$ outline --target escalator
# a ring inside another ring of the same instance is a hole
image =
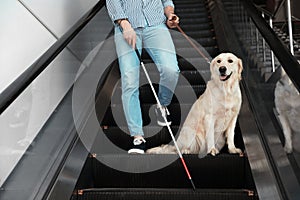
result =
[[[245,153],[241,156],[229,154],[225,145],[218,156],[183,155],[196,187],[194,191],[177,154],[155,155],[128,155],[127,151],[131,143],[121,104],[120,74],[112,36],[112,24],[104,7],[105,1],[101,1],[92,9],[57,43],[31,67],[35,73],[24,73],[25,79],[18,80],[20,88],[17,92],[10,91],[14,97],[0,100],[1,114],[8,106],[7,99],[12,103],[27,85],[32,82],[47,65],[59,55],[62,49],[69,51],[80,65],[66,64],[70,57],[57,61],[74,70],[80,72],[71,88],[65,94],[14,170],[0,189],[0,199],[7,200],[13,199],[54,200],[68,199],[75,200],[118,199],[266,199],[299,199],[299,181],[293,170],[278,138],[276,128],[271,127],[272,121],[265,113],[266,105],[260,96],[267,94],[266,87],[258,92],[254,76],[256,76],[255,65],[250,56],[244,56],[244,52],[237,40],[244,40],[241,36],[235,34],[234,27],[236,22],[240,23],[239,17],[245,21],[236,32],[250,35],[252,41],[255,37],[245,28],[249,18],[246,14],[244,4],[252,4],[245,0],[174,0],[176,12],[180,18],[180,26],[196,44],[205,56],[210,59],[222,52],[232,52],[243,59],[244,67],[241,85],[243,103],[236,126],[235,145]],[[171,128],[176,138],[185,119],[193,103],[206,90],[206,83],[210,78],[209,65],[204,57],[197,52],[177,30],[170,30],[175,44],[180,70],[179,82],[169,108],[173,122]],[[148,148],[173,142],[167,129],[157,126],[154,111],[155,100],[145,76],[141,71],[140,98],[146,139]],[[156,92],[158,89],[158,71],[147,53],[143,51],[142,56],[154,85]],[[274,40],[277,46],[271,49],[276,53],[280,63],[294,64],[284,49]],[[265,25],[260,24],[255,27],[267,29]],[[271,36],[268,31],[263,37]],[[81,91],[76,94],[77,88]],[[296,73],[299,68],[294,68]]]
[[[121,91],[118,79],[111,83],[115,85],[112,95],[110,104],[103,117],[99,116],[101,126],[106,138],[115,145],[124,150],[124,154],[116,154],[108,151],[104,153],[99,150],[101,139],[96,139],[92,154],[88,157],[71,200],[120,199],[236,199],[258,199],[255,186],[247,156],[233,155],[228,153],[226,147],[216,156],[206,156],[202,158],[197,155],[183,155],[196,187],[194,192],[181,164],[176,155],[128,155],[125,151],[129,148],[131,140],[127,132],[125,120],[123,116],[120,97]],[[220,53],[207,3],[203,0],[173,0],[176,7],[176,12],[181,19],[180,26],[186,33],[203,47],[208,57],[213,57]],[[177,52],[185,51],[190,53],[184,57],[179,54],[178,58],[181,74],[175,94],[192,88],[197,98],[204,92],[206,83],[203,74],[209,74],[209,66],[199,54],[195,54],[193,49],[183,37],[176,37],[176,33],[173,33]],[[140,87],[141,108],[143,113],[144,130],[148,148],[172,142],[167,129],[158,127],[153,116],[153,107],[155,100],[147,83]],[[193,101],[183,101],[175,95],[169,108],[173,122],[171,128],[176,138]],[[169,160],[170,164],[155,170],[148,169],[144,172],[139,172],[140,168],[133,172],[129,169],[132,163],[141,163],[133,166],[151,168],[152,163]],[[143,52],[143,59],[149,69],[150,77],[154,80],[158,75],[156,69],[147,53]],[[245,151],[241,130],[237,123],[235,142],[237,147]],[[121,171],[107,164],[116,161],[123,166]],[[196,67],[188,61],[195,61],[201,68]],[[145,81],[145,75],[141,74],[141,82]],[[116,114],[122,116],[115,121]],[[117,65],[113,65],[114,71],[117,71]],[[157,91],[157,84],[154,84]]]

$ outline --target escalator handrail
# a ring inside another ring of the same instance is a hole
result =
[[[268,10],[264,8],[261,6],[255,5],[256,9],[257,9],[265,15],[271,18],[273,18],[273,14]]]
[[[45,70],[48,66],[58,55],[72,40],[88,23],[98,12],[105,4],[105,0],[101,0],[82,17],[60,38],[40,57],[29,67],[0,94],[0,116],[11,104],[11,103],[15,101],[18,97],[35,79],[37,77]]]
[[[286,0],[281,0],[280,4],[278,5],[276,9],[273,13],[272,19],[273,18],[275,18],[277,14],[278,12],[279,14],[279,11],[283,6],[286,2]]]
[[[300,91],[300,80],[299,76],[300,72],[300,65],[297,60],[291,53],[288,48],[284,45],[273,30],[262,17],[251,1],[246,0],[242,0],[242,1],[247,12],[250,17],[264,39],[268,44],[270,48],[274,53],[287,74],[294,84],[296,88]]]

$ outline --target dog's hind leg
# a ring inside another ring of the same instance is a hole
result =
[[[278,116],[283,130],[284,138],[285,136],[285,141],[284,150],[288,153],[292,153],[292,141],[291,136],[292,138],[292,133],[288,120],[285,115],[279,114],[279,116]]]
[[[205,157],[207,154],[207,150],[206,141],[204,137],[202,136],[204,135],[197,135],[196,139],[198,150],[197,148],[198,153],[198,157],[201,158]]]
[[[182,154],[198,154],[201,150],[200,151],[202,145],[203,146],[204,146],[205,149],[205,139],[203,145],[202,144],[202,140],[199,144],[199,140],[198,136],[195,136],[191,143],[190,144],[185,146],[185,147],[181,149]]]
[[[171,145],[160,145],[162,146],[152,148],[147,150],[146,153],[149,154],[171,154],[176,153],[176,149],[175,146]]]

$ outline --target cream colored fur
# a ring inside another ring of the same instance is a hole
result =
[[[236,124],[242,101],[239,83],[241,79],[241,73],[243,69],[242,61],[234,55],[230,53],[222,53],[213,59],[210,65],[211,76],[211,80],[207,82],[207,87],[205,91],[192,106],[180,132],[177,141],[180,151],[184,154],[210,154],[217,155],[227,140],[228,148],[230,153],[242,153],[240,149],[236,148],[234,142],[234,131]],[[163,145],[148,150],[147,153],[159,154],[166,153],[176,153],[176,148],[172,145]],[[221,77],[220,68],[226,68],[226,74]],[[226,78],[227,76],[228,80],[220,80]]]
[[[277,111],[279,120],[282,127],[285,140],[285,144],[284,148],[287,153],[291,153],[293,151],[292,138],[293,134],[300,134],[300,96],[298,91],[293,84],[287,75],[283,70],[281,79],[277,82],[274,95],[275,97],[275,107]]]

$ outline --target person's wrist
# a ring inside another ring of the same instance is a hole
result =
[[[130,23],[126,20],[122,20],[119,25],[120,25],[120,27],[125,31],[133,29],[132,28]]]
[[[128,23],[128,20],[126,19],[122,19],[118,22],[119,26],[123,27],[122,26],[122,23],[124,26],[124,23]]]
[[[123,19],[119,19],[115,21],[115,24],[120,26],[123,21],[127,21],[127,18],[121,18]]]
[[[168,12],[166,16],[168,17],[166,18],[168,18],[173,15],[174,15],[174,12]]]

